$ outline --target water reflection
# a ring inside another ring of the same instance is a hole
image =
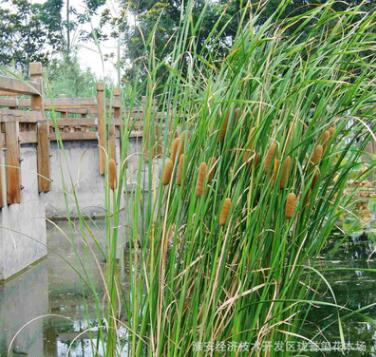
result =
[[[59,228],[49,224],[48,231],[48,257],[18,276],[0,286],[0,356],[7,356],[7,349],[14,335],[25,323],[44,315],[44,319],[37,319],[21,331],[15,340],[12,348],[13,356],[52,357],[66,356],[69,349],[72,357],[83,357],[94,356],[94,350],[99,351],[99,355],[103,354],[103,346],[97,346],[96,333],[96,327],[100,323],[100,310],[103,306],[103,283],[100,277],[100,269],[106,269],[102,252],[105,239],[104,222],[98,221],[90,225],[93,234],[98,240],[98,245],[90,238],[83,235],[78,228],[63,222],[58,223]],[[119,269],[124,277],[124,263]]]
[[[353,350],[344,355],[355,357],[376,357],[376,259],[369,259],[374,248],[374,244],[360,235],[359,239],[348,238],[342,239],[338,246],[340,237],[334,237],[325,255],[314,263],[320,269],[332,288],[336,298],[337,304],[346,308],[338,312],[342,322],[343,333],[346,341],[354,345],[362,345],[362,349],[366,348],[367,351]],[[338,321],[337,309],[320,306],[313,307],[309,316],[309,320],[312,324],[308,325],[304,335],[311,337],[317,334],[316,341],[340,341],[341,339]],[[330,297],[329,291],[323,283],[317,299],[334,303],[334,299]],[[344,356],[341,352],[332,351],[328,356]],[[358,313],[350,313],[365,307],[369,307]],[[337,244],[339,249],[332,251],[333,246]]]
[[[37,317],[48,313],[48,283],[47,262],[44,261],[16,278],[3,285],[0,285],[0,356],[7,356],[7,348],[13,337],[22,326]],[[13,348],[14,356],[44,356],[43,336],[44,334],[43,321],[39,319],[33,322],[22,330],[17,336],[14,341]]]

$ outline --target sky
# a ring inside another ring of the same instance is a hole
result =
[[[81,67],[85,69],[88,68],[96,75],[99,80],[105,77],[110,78],[115,82],[117,81],[117,72],[114,64],[109,61],[105,61],[103,69],[100,52],[93,42],[77,43],[77,34],[71,34],[73,44],[77,44],[78,52],[78,59]],[[103,56],[112,52],[117,53],[117,40],[111,39],[101,43],[101,49]],[[119,11],[118,3],[114,0],[107,0],[105,7],[109,8],[112,14],[116,15]],[[77,11],[82,12],[84,11],[84,4],[82,0],[70,0],[70,5],[77,9]],[[99,16],[94,16],[92,20],[94,26],[99,25]],[[90,24],[81,27],[82,30],[90,31]],[[42,3],[46,0],[29,0],[33,3]],[[63,7],[63,18],[65,18],[65,10]],[[98,12],[100,13],[102,8],[100,8]],[[64,0],[64,8],[66,3]]]

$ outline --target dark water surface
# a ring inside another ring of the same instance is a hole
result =
[[[48,257],[18,276],[0,286],[0,356],[7,356],[7,349],[14,335],[19,331],[12,344],[13,356],[48,357],[65,357],[70,349],[72,357],[84,357],[93,356],[92,347],[96,342],[95,335],[95,328],[98,324],[97,308],[102,306],[103,299],[102,286],[99,269],[105,269],[105,264],[95,244],[91,243],[89,250],[79,234],[64,223],[59,223],[66,235],[50,224],[48,235]],[[376,273],[370,270],[376,269],[376,255],[372,256],[373,245],[369,242],[359,239],[352,241],[348,239],[339,244],[337,252],[323,254],[323,257],[315,261],[313,265],[323,270],[327,270],[324,274],[336,295],[337,303],[346,307],[349,311],[340,311],[345,339],[348,344],[345,356],[376,356],[376,323],[376,305],[359,314],[346,317],[350,310],[354,311],[362,307],[376,303]],[[340,339],[337,317],[337,309],[316,305],[309,315],[304,335],[313,338],[317,345],[328,351],[292,353],[288,355],[329,356],[343,356],[334,350]],[[104,222],[99,221],[92,226],[93,232],[103,245],[104,239]],[[316,299],[334,302],[323,283]],[[124,262],[124,256],[119,253],[120,265],[120,273],[124,282],[128,267]],[[98,292],[96,299],[91,289],[69,265],[72,264],[83,277],[94,284],[93,288]],[[354,270],[333,270],[338,268],[349,268]],[[338,243],[339,238],[333,238],[333,243]],[[361,271],[360,268],[367,269],[371,271]],[[97,259],[93,259],[93,251]],[[363,351],[365,345],[367,352]]]
[[[95,337],[95,328],[98,324],[97,307],[103,306],[103,286],[99,271],[105,268],[103,256],[90,237],[90,250],[76,229],[64,222],[59,222],[62,231],[52,225],[48,225],[48,257],[31,267],[26,271],[0,286],[0,357],[7,356],[7,349],[17,331],[22,328],[24,324],[30,323],[19,332],[12,345],[13,356],[47,357],[66,356],[69,350],[71,357],[86,356],[93,356],[92,347],[96,342]],[[104,246],[105,235],[103,221],[98,221],[90,227],[100,243]],[[125,276],[125,268],[124,263],[120,268],[120,274]],[[84,281],[91,281],[92,286],[87,285]],[[75,341],[74,340],[81,332],[82,336]],[[98,292],[97,297],[93,295],[93,290]],[[83,279],[79,277],[78,272],[82,275]]]

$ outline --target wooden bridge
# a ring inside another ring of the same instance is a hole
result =
[[[0,76],[0,250],[0,280],[6,279],[46,255],[46,218],[61,218],[78,214],[74,198],[76,194],[80,201],[80,212],[86,215],[97,216],[104,212],[104,176],[107,159],[114,158],[118,163],[120,159],[120,137],[125,133],[131,140],[127,154],[142,154],[143,110],[139,108],[126,109],[122,107],[121,92],[117,87],[113,89],[111,98],[105,99],[105,85],[97,82],[95,98],[66,98],[48,99],[43,96],[42,64],[32,63],[30,67],[30,80],[22,80]],[[127,171],[127,183],[132,187],[132,178],[137,177],[137,161],[130,160]],[[131,127],[125,127],[123,117],[131,118]],[[63,152],[67,155],[64,161]]]

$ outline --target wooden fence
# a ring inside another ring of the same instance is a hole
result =
[[[0,147],[2,152],[0,166],[0,207],[21,202],[20,146],[24,144],[36,144],[37,152],[38,189],[40,193],[49,191],[51,187],[50,172],[50,142],[57,141],[77,141],[94,140],[98,142],[99,158],[99,171],[102,176],[105,172],[106,156],[115,159],[116,145],[116,139],[121,133],[122,128],[121,111],[121,91],[115,87],[111,100],[105,100],[105,87],[103,82],[97,83],[97,93],[95,98],[69,98],[47,99],[43,97],[42,67],[41,63],[32,63],[29,68],[30,80],[26,81],[0,76]],[[132,137],[142,136],[142,110],[136,108],[131,111],[138,123],[129,134]]]

